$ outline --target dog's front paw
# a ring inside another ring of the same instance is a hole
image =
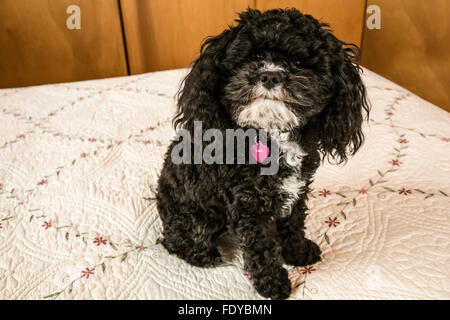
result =
[[[305,266],[314,264],[321,260],[321,251],[319,246],[312,241],[305,238],[300,241],[289,244],[287,248],[283,248],[282,254],[285,261],[288,264],[296,266]]]
[[[288,298],[290,294],[291,290],[291,283],[288,277],[288,273],[286,269],[279,267],[275,271],[269,272],[265,272],[259,275],[254,277],[254,286],[257,292],[264,297],[279,300]]]

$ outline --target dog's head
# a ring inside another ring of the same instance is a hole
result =
[[[202,121],[204,128],[234,128],[238,127],[270,130],[295,131],[315,144],[324,156],[330,156],[338,161],[346,160],[348,154],[354,154],[364,141],[361,127],[364,112],[368,113],[369,107],[366,98],[366,91],[359,74],[360,68],[357,63],[358,55],[357,47],[338,40],[328,28],[327,24],[319,22],[309,15],[305,15],[294,9],[276,9],[262,13],[257,10],[249,9],[239,15],[238,24],[226,30],[217,36],[206,39],[201,48],[201,55],[194,63],[192,69],[185,79],[178,97],[178,110],[174,123],[187,129],[192,129],[194,120]]]

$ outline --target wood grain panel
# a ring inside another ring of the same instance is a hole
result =
[[[11,87],[99,78],[123,75],[127,74],[126,62],[117,0],[0,0],[0,87]],[[66,19],[70,16],[66,12],[66,8],[73,3],[81,8],[81,30],[68,30],[66,26]]]
[[[362,35],[365,6],[365,0],[256,0],[256,8],[262,10],[277,8],[295,7],[303,13],[309,14],[321,21],[329,23],[337,38],[346,42],[354,43],[360,48]]]
[[[375,4],[381,8],[381,30],[371,30],[365,29],[363,44],[362,64],[372,70],[401,85],[417,94],[423,98],[445,109],[450,112],[450,0],[368,0],[368,5]]]
[[[236,12],[240,12],[249,6],[254,6],[254,0],[125,0],[121,0],[122,11],[126,38],[130,69],[131,74],[182,67],[187,67],[198,56],[201,42],[205,37],[218,34],[237,18]]]

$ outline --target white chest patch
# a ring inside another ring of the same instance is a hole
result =
[[[306,184],[301,178],[301,167],[303,158],[307,155],[298,144],[292,141],[289,141],[289,133],[283,133],[271,132],[271,136],[275,137],[280,147],[280,156],[285,159],[286,163],[293,169],[293,173],[289,176],[283,179],[279,191],[284,195],[288,195],[282,206],[281,215],[283,216],[287,216],[291,214],[292,206],[299,197],[299,195]]]
[[[282,130],[289,129],[298,125],[298,119],[296,115],[286,107],[285,103],[280,101],[263,98],[257,98],[249,104],[241,108],[236,121],[240,126],[248,126],[256,128],[274,128]]]
[[[299,196],[306,184],[305,181],[301,180],[300,169],[297,173],[297,171],[291,175],[283,179],[280,189],[281,193],[288,195],[284,202],[282,206],[281,215],[283,217],[290,215],[292,210],[292,207],[296,201],[299,197]]]

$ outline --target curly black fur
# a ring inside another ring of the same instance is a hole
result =
[[[304,225],[307,209],[305,202],[313,176],[322,159],[329,158],[341,163],[357,151],[363,142],[361,126],[365,114],[369,111],[365,89],[359,74],[357,47],[338,40],[324,24],[294,9],[264,11],[249,9],[239,15],[238,25],[230,27],[219,35],[206,39],[201,48],[201,54],[186,77],[178,96],[178,110],[173,124],[192,132],[194,121],[202,121],[203,129],[214,128],[222,130],[229,128],[261,128],[262,123],[268,124],[267,131],[273,129],[288,133],[288,144],[296,146],[302,151],[301,165],[293,166],[287,162],[287,154],[281,154],[279,172],[274,175],[260,175],[261,164],[200,164],[173,164],[170,153],[176,142],[170,145],[158,184],[157,205],[163,224],[163,244],[168,251],[196,266],[204,267],[215,266],[223,261],[217,248],[219,239],[225,233],[235,235],[242,250],[246,270],[252,274],[255,288],[262,296],[277,299],[287,298],[292,290],[287,271],[282,267],[283,261],[297,267],[319,262],[321,251],[316,244],[305,238]],[[259,119],[254,117],[253,111],[244,112],[256,99],[273,99],[279,108],[273,119],[268,117],[258,125]],[[262,75],[266,71],[278,93],[262,87]],[[294,186],[300,186],[295,195],[282,188],[286,181],[295,181]],[[290,121],[275,120],[283,113]]]

